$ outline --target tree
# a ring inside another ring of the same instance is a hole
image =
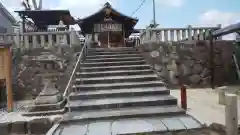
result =
[[[31,9],[37,10],[41,10],[42,8],[42,0],[39,0],[39,2],[38,6],[36,0],[33,0],[31,1],[33,5],[31,5],[30,4],[29,0],[23,0],[22,3],[23,7],[24,5],[25,10],[33,10]],[[33,6],[33,9],[32,7]]]

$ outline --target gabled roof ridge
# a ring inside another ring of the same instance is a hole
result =
[[[2,10],[3,15],[9,19],[12,23],[12,25],[15,25],[17,21],[13,15],[6,9],[4,5],[0,2],[0,7]]]
[[[133,20],[138,21],[138,19],[124,14],[120,12],[114,8],[112,6],[109,2],[106,2],[103,7],[98,10],[98,11],[92,14],[81,19],[80,20],[80,21],[83,20],[90,18],[95,15],[99,13],[104,10],[104,9],[109,8],[113,11],[121,15],[122,16],[124,16]]]

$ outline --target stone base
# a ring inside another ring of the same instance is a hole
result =
[[[36,119],[29,122],[28,123],[28,129],[31,135],[32,134],[42,134],[47,133],[48,130],[52,127],[52,123],[49,119],[45,118],[40,118],[42,119]]]
[[[58,95],[44,96],[45,95],[37,97],[37,99],[35,101],[35,105],[48,104],[54,104],[58,103],[61,99],[61,94],[56,94]]]

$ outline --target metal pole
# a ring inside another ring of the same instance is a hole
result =
[[[181,105],[182,109],[187,110],[187,95],[186,88],[183,84],[181,87],[181,91],[180,89],[181,93]]]
[[[156,26],[156,22],[155,9],[155,0],[153,0],[153,24],[155,28]]]

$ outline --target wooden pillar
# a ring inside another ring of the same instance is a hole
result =
[[[92,40],[94,43],[94,34],[95,30],[94,32],[94,26],[96,25],[93,25],[92,30]]]
[[[108,48],[112,47],[110,45],[110,34],[111,33],[107,32],[108,36]]]
[[[126,47],[126,44],[124,38],[125,40],[125,32],[124,25],[122,25],[122,30],[123,42],[124,47]]]
[[[0,55],[1,67],[0,71],[1,69],[0,76],[1,77],[0,79],[5,79],[7,92],[7,102],[8,112],[12,112],[13,110],[13,100],[12,83],[12,69],[11,71],[12,67],[12,59],[11,52],[10,48],[12,44],[10,43],[0,43]]]

